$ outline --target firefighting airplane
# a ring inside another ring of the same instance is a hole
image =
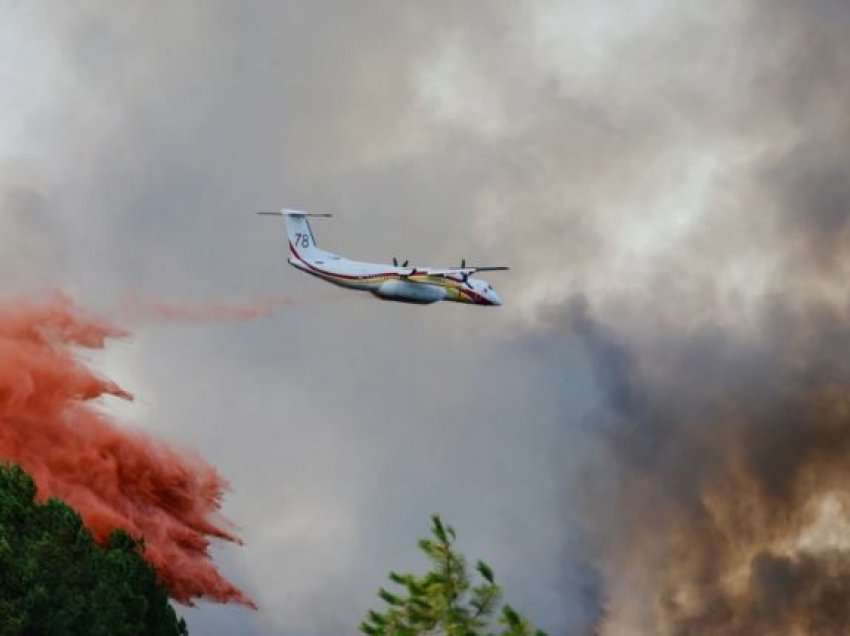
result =
[[[475,272],[508,270],[508,267],[467,267],[464,258],[461,262],[461,266],[441,269],[436,268],[409,266],[407,259],[400,265],[395,257],[392,265],[359,262],[319,249],[307,217],[319,217],[330,218],[331,214],[306,212],[295,210],[283,209],[279,211],[262,211],[257,214],[283,216],[286,222],[289,244],[289,263],[296,268],[342,287],[370,292],[380,299],[417,304],[429,304],[441,301],[449,301],[486,306],[499,306],[503,302],[490,283],[472,276]]]

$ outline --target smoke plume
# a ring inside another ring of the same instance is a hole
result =
[[[66,298],[42,304],[4,302],[0,309],[0,458],[19,464],[35,478],[40,498],[57,497],[76,509],[97,540],[103,541],[118,527],[144,540],[144,555],[153,566],[175,600],[188,604],[199,598],[254,606],[250,599],[220,575],[208,554],[211,539],[240,542],[216,517],[227,484],[214,468],[190,453],[180,452],[142,434],[117,427],[95,404],[100,397],[109,396],[130,400],[133,396],[116,384],[92,372],[75,354],[75,348],[100,349],[108,339],[126,335],[122,329],[85,316]]]
[[[606,398],[591,422],[601,431],[611,479],[597,481],[586,493],[587,534],[593,538],[607,583],[606,615],[599,627],[601,634],[639,633],[682,636],[688,634],[846,634],[850,629],[850,471],[850,364],[844,355],[850,345],[850,324],[843,309],[821,307],[794,313],[774,303],[761,318],[762,334],[744,338],[730,330],[706,329],[629,339],[594,316],[586,301],[575,301],[566,312],[570,326],[588,349]]]

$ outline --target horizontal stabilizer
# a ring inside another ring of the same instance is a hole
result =
[[[288,216],[315,217],[331,218],[333,214],[327,213],[313,213],[289,209],[282,209],[278,211],[260,211],[256,214],[263,215]]]

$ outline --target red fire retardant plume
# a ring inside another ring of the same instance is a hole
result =
[[[254,606],[251,600],[219,574],[208,553],[211,537],[237,542],[215,519],[226,483],[215,469],[196,456],[177,451],[145,435],[118,427],[92,403],[105,394],[129,400],[133,397],[116,384],[92,372],[75,356],[74,347],[102,348],[108,338],[126,335],[122,330],[80,314],[67,299],[60,298],[41,306],[16,303],[0,304],[0,460],[17,463],[34,477],[40,498],[57,497],[76,509],[97,540],[102,542],[118,527],[144,540],[144,553],[175,600],[187,604],[198,598]]]

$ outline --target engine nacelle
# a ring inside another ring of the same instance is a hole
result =
[[[413,283],[401,280],[392,280],[382,283],[373,293],[381,299],[419,304],[429,304],[443,300],[446,294],[444,289],[440,286],[417,283]]]

